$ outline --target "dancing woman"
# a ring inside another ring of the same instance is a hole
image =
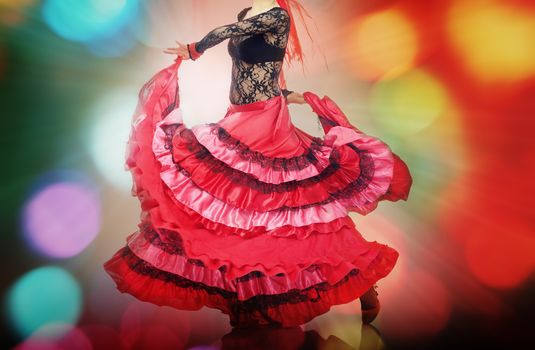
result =
[[[127,244],[103,265],[121,292],[127,292],[142,300],[179,309],[195,310],[205,306],[218,309],[229,316],[234,327],[268,324],[289,327],[302,324],[329,310],[331,306],[360,298],[364,324],[373,321],[380,309],[375,282],[391,273],[399,254],[394,248],[362,238],[348,214],[351,210],[365,215],[375,209],[379,201],[407,199],[412,180],[406,164],[378,139],[365,134],[351,124],[337,105],[326,95],[322,100],[312,92],[299,93],[286,89],[282,71],[284,60],[302,60],[303,56],[293,18],[293,11],[306,11],[296,0],[252,0],[252,6],[244,9],[237,16],[237,22],[215,28],[199,41],[164,50],[177,57],[175,63],[159,72],[141,89],[138,108],[134,114],[126,164],[133,175],[132,194],[140,198],[142,210],[140,228],[126,238]],[[226,40],[232,61],[232,77],[227,114],[217,122],[187,128],[183,122],[178,85],[178,69],[184,60],[198,60],[208,49]],[[307,103],[318,117],[325,132],[323,138],[313,137],[292,124],[288,108],[289,103]]]

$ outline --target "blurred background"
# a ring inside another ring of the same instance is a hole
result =
[[[325,349],[435,349],[470,348],[531,349],[535,340],[535,219],[534,214],[535,137],[535,2],[528,0],[330,0],[302,0],[312,18],[308,21],[315,44],[300,32],[307,57],[306,67],[292,66],[286,70],[288,89],[330,96],[358,128],[385,141],[409,165],[415,181],[408,202],[384,203],[368,216],[351,215],[365,239],[385,243],[401,252],[393,273],[379,282],[378,294],[383,307],[373,327],[361,327],[359,301],[339,305],[294,332]],[[163,48],[196,41],[217,26],[234,22],[239,11],[252,3],[246,0],[0,0],[0,98],[2,157],[0,215],[1,231],[2,349],[218,349],[226,341],[247,341],[247,335],[233,335],[226,316],[210,308],[191,313],[144,303],[117,291],[101,264],[125,243],[126,236],[136,230],[140,211],[138,199],[130,195],[131,177],[123,168],[125,148],[139,89],[155,72],[173,63],[174,57],[162,53]],[[195,61],[181,64],[181,97],[186,125],[218,121],[226,112],[231,65],[225,41]],[[299,127],[320,137],[317,118],[307,106],[289,106],[293,122]],[[285,349],[283,335],[272,349]]]

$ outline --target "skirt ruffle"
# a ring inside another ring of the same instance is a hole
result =
[[[305,100],[319,117],[325,131],[324,138],[313,137],[292,125],[284,97],[279,96],[245,105],[230,105],[226,115],[216,123],[204,124],[188,128],[184,125],[180,108],[177,71],[180,65],[179,61],[156,74],[140,91],[138,108],[134,114],[127,152],[126,169],[131,170],[133,181],[132,194],[140,199],[142,211],[138,230],[126,237],[126,244],[102,265],[115,282],[119,291],[129,293],[141,300],[182,309],[194,310],[205,306],[221,310],[235,323],[277,323],[289,327],[304,323],[329,310],[331,306],[356,299],[394,268],[399,252],[383,244],[365,241],[348,215],[351,210],[365,215],[375,208],[380,200],[406,200],[412,183],[412,178],[404,162],[381,141],[365,134],[353,126],[334,102],[327,97],[322,99],[310,92],[304,92]]]
[[[302,271],[310,271],[311,280],[296,279],[292,282],[285,276],[280,276],[278,288],[271,283],[277,283],[276,278],[269,279],[264,276],[253,273],[242,277],[235,282],[239,289],[235,291],[194,281],[196,275],[198,279],[207,278],[200,268],[188,278],[179,273],[174,273],[158,268],[134,254],[129,246],[124,246],[105,264],[106,269],[115,282],[119,291],[133,295],[140,300],[163,306],[169,306],[183,310],[197,310],[205,306],[217,309],[228,315],[232,321],[244,324],[277,324],[287,327],[303,324],[317,316],[326,312],[334,305],[350,302],[366,292],[376,281],[388,275],[397,261],[398,252],[384,245],[364,270],[352,269],[332,285],[313,274],[314,269],[309,268]],[[259,293],[263,286],[274,294]],[[224,284],[230,280],[222,275],[219,281]],[[239,299],[241,297],[250,295],[245,299]]]

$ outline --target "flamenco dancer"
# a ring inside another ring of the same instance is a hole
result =
[[[357,230],[348,213],[352,211],[365,215],[375,209],[380,200],[407,200],[412,181],[408,168],[381,140],[367,135],[351,124],[338,106],[327,96],[320,98],[312,92],[297,93],[286,89],[282,72],[283,60],[303,60],[292,12],[305,10],[297,0],[253,0],[251,6],[238,13],[237,22],[215,28],[199,41],[164,50],[177,56],[175,63],[157,73],[141,90],[128,143],[126,165],[133,177],[132,194],[140,199],[142,211],[138,228],[125,239],[127,243],[102,265],[122,293],[128,293],[143,301],[186,310],[196,310],[206,306],[227,314],[233,327],[260,325],[295,327],[329,311],[332,306],[360,298],[363,323],[373,322],[380,309],[376,282],[390,273],[400,255],[396,250],[384,244],[366,241]],[[188,129],[183,122],[178,83],[178,71],[182,61],[199,59],[208,49],[226,40],[233,64],[229,106],[226,115],[215,123],[199,124]],[[291,124],[288,103],[306,103],[319,118],[325,134],[322,138],[312,136]]]

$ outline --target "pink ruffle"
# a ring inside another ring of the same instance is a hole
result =
[[[298,302],[294,302],[293,295],[281,294],[278,301],[273,302],[267,299],[277,298],[278,295],[257,295],[254,304],[250,304],[247,300],[239,300],[235,294],[215,288],[197,286],[186,283],[175,283],[172,279],[172,274],[166,275],[158,274],[153,277],[146,269],[151,267],[142,263],[142,270],[133,269],[133,265],[141,262],[128,253],[128,247],[123,247],[104,263],[104,268],[115,282],[119,291],[123,293],[128,293],[141,300],[164,306],[168,306],[182,310],[197,310],[205,306],[221,310],[235,320],[238,316],[240,324],[263,324],[270,323],[274,320],[280,323],[284,328],[303,324],[317,316],[327,312],[333,305],[344,304],[356,299],[367,291],[376,282],[390,273],[398,258],[398,253],[390,249],[386,249],[379,253],[366,270],[355,273],[351,272],[334,285],[325,286],[321,284],[304,290],[293,290],[288,293],[296,294]],[[154,268],[157,272],[168,273]]]
[[[322,260],[328,254],[324,252],[312,263],[318,267],[310,266],[303,266],[309,263],[300,263],[298,268],[293,267],[295,273],[287,273],[291,269],[284,267],[285,274],[281,276],[271,275],[251,278],[245,281],[236,281],[236,269],[233,262],[226,262],[227,271],[205,267],[187,262],[187,257],[177,254],[171,254],[150,243],[145,237],[143,230],[138,230],[127,237],[127,245],[138,257],[157,268],[209,286],[216,287],[237,293],[240,300],[245,300],[255,295],[262,294],[279,294],[294,289],[303,289],[323,282],[327,282],[332,285],[348,274],[352,270],[366,271],[371,262],[380,254],[387,254],[384,250],[388,250],[388,254],[397,255],[396,251],[389,247],[375,242],[366,242],[366,246],[361,243],[353,248],[352,260],[347,260],[348,254],[344,252],[329,250],[329,263]],[[328,244],[326,249],[333,249]]]
[[[245,308],[247,299],[257,297],[261,300],[281,298],[266,307],[268,315],[286,325],[301,324],[326,311],[333,305],[348,302],[360,296],[378,280],[390,273],[398,257],[397,251],[383,244],[366,241],[356,229],[347,214],[351,209],[365,214],[377,206],[377,201],[386,198],[402,198],[408,191],[408,176],[385,144],[353,127],[333,102],[326,97],[322,99],[307,91],[304,98],[324,123],[328,121],[324,140],[327,153],[337,148],[350,147],[373,163],[374,172],[368,172],[364,186],[350,199],[338,198],[331,202],[293,210],[282,209],[261,211],[238,208],[202,189],[190,178],[178,170],[164,141],[166,136],[162,126],[183,123],[178,96],[178,62],[160,72],[144,86],[140,94],[140,105],[133,118],[126,166],[132,172],[133,182],[132,194],[140,198],[142,209],[141,222],[151,224],[162,241],[149,242],[156,236],[145,236],[138,232],[127,236],[127,245],[103,265],[116,282],[119,290],[156,304],[196,310],[203,306],[214,307],[232,316],[236,306]],[[231,104],[225,117],[218,122],[232,137],[268,157],[290,158],[301,155],[309,148],[312,137],[291,124],[284,98],[278,97],[241,106]],[[259,169],[238,163],[238,157],[226,152],[225,160],[234,166],[241,166],[245,171],[277,184],[301,178],[292,176],[308,176],[308,172],[262,175]],[[216,152],[225,148],[215,142],[218,136],[201,132],[203,142],[212,143],[211,151]],[[252,305],[245,313],[251,320],[261,317]],[[288,292],[297,298],[307,297],[300,302],[292,302],[283,294]],[[254,232],[265,229],[261,234],[244,237],[237,233]],[[218,234],[220,227],[228,228],[225,232],[234,234]],[[404,175],[399,183],[392,178],[398,174]],[[326,165],[320,160],[320,172]],[[203,130],[204,125],[193,129]]]
[[[241,276],[256,270],[271,275],[279,273],[287,273],[291,276],[314,262],[310,260],[300,261],[310,256],[320,256],[312,253],[321,247],[326,252],[335,244],[342,244],[334,250],[353,252],[347,247],[370,247],[373,243],[366,242],[357,231],[346,226],[331,234],[310,235],[306,240],[298,240],[291,238],[272,237],[268,234],[247,239],[237,236],[218,236],[213,232],[190,222],[187,212],[181,209],[185,206],[191,208],[204,217],[214,222],[245,229],[256,227],[264,227],[268,230],[285,225],[304,226],[311,222],[328,222],[339,217],[346,217],[348,209],[335,200],[336,208],[325,206],[312,207],[313,211],[277,211],[261,213],[256,218],[254,212],[240,211],[221,205],[188,182],[188,178],[172,177],[178,176],[170,155],[161,142],[164,135],[160,126],[166,123],[172,124],[182,120],[178,103],[172,104],[175,90],[171,89],[177,82],[176,72],[170,67],[157,77],[146,99],[150,102],[136,121],[130,141],[132,146],[128,161],[134,177],[133,193],[140,198],[144,214],[150,214],[150,219],[157,228],[167,228],[179,231],[184,240],[184,248],[188,256],[203,261],[209,268],[214,269],[228,264],[234,276]],[[336,139],[326,139],[334,146],[346,142],[357,134],[345,126],[329,135],[337,135]],[[323,261],[335,266],[342,262],[354,261],[355,256],[337,257],[326,256]],[[260,251],[260,262],[251,261],[250,251]],[[170,110],[169,106],[173,106],[171,114],[164,114],[164,110]],[[372,149],[381,143],[369,143]],[[262,256],[268,256],[272,260],[263,261]],[[265,103],[277,103],[276,99]],[[214,202],[220,207],[211,207]],[[275,213],[281,216],[268,216]],[[291,261],[282,261],[291,257]],[[180,192],[173,192],[176,188]],[[232,113],[227,117],[232,118]]]
[[[346,198],[340,199],[340,202],[346,207],[348,211],[354,211],[364,215],[372,211],[377,207],[379,199],[387,192],[393,177],[394,160],[393,155],[389,148],[386,144],[375,138],[359,132],[360,136],[350,143],[361,150],[369,152],[374,164],[374,169],[373,180],[369,182],[367,186],[361,191],[357,195]],[[334,129],[333,127],[329,132]]]
[[[369,212],[376,203],[377,199],[387,191],[392,177],[393,159],[388,147],[383,143],[374,138],[362,134],[358,134],[353,130],[343,127],[332,128],[327,135],[326,143],[336,147],[352,141],[364,151],[368,151],[374,162],[375,172],[365,189],[349,199],[342,199],[304,209],[284,210],[285,211],[274,210],[263,212],[238,208],[230,205],[195,185],[190,178],[179,171],[173,162],[172,154],[165,146],[166,135],[162,127],[165,125],[182,123],[182,118],[179,110],[175,110],[163,120],[157,124],[153,144],[153,151],[162,166],[161,177],[173,192],[175,199],[212,221],[223,223],[228,226],[239,227],[265,226],[269,229],[286,225],[303,226],[319,222],[326,222],[347,215],[347,208],[361,212]],[[234,220],[236,217],[248,226],[241,225]]]
[[[276,212],[253,213],[225,207],[221,201],[214,200],[209,194],[204,193],[190,184],[186,185],[188,180],[172,169],[170,160],[166,150],[162,149],[160,155],[164,158],[160,174],[164,184],[173,184],[171,191],[163,190],[171,195],[176,203],[178,198],[182,199],[182,203],[211,221],[231,227],[247,229],[260,226],[270,230],[284,225],[305,226],[312,223],[327,222],[340,218],[347,214],[347,205],[363,212],[368,212],[374,205],[374,197],[378,197],[384,186],[388,173],[377,172],[377,184],[371,183],[368,189],[360,199],[358,195],[348,201],[335,201],[320,208],[312,208],[308,211],[300,210],[291,215],[290,211],[276,213],[274,219],[271,214]],[[133,134],[130,140],[132,153],[136,152],[135,148],[137,139],[135,134],[145,115],[150,116],[153,125],[160,137],[160,143],[162,135],[161,130],[156,123],[160,121],[165,109],[169,107],[176,94],[176,71],[177,65],[163,70],[155,79],[152,88],[146,91],[146,101],[140,101],[141,105],[145,107],[135,124],[133,128]],[[134,177],[134,183],[133,194],[139,195],[140,199],[146,198],[144,206],[153,206],[158,203],[163,204],[162,199],[158,200],[148,193],[157,184],[149,181],[144,187],[141,183],[150,170],[146,169],[145,174],[141,177],[142,168],[136,166],[134,154],[127,160]],[[257,116],[263,115],[263,110],[269,106],[280,104],[281,98],[277,97],[269,100],[242,106],[232,106],[223,121],[227,127],[231,126],[233,118]],[[177,101],[174,105],[174,111],[160,123],[182,121]],[[317,107],[319,99],[311,93],[305,93],[314,111],[320,111]],[[293,139],[299,140],[301,147],[307,143],[299,129],[294,128],[295,132]],[[337,128],[344,132],[331,143],[335,146],[336,139],[343,140],[350,128]],[[154,212],[158,219],[164,219],[163,213]],[[143,188],[146,194],[136,192],[136,187]],[[374,141],[376,146],[383,146],[379,141],[369,138]],[[152,135],[138,135],[143,139],[147,139]],[[324,109],[328,107],[320,103],[319,106]],[[317,220],[307,220],[307,217],[313,217]],[[152,141],[156,142],[157,138],[155,134]],[[166,212],[171,213],[172,208],[168,208]],[[151,197],[155,201],[148,201]],[[330,141],[329,136],[325,141]],[[195,200],[202,197],[201,201]],[[253,114],[246,114],[252,111]]]
[[[225,266],[230,279],[239,277],[254,271],[260,271],[269,276],[273,276],[279,273],[287,274],[290,279],[294,279],[299,271],[313,264],[326,264],[332,266],[336,270],[328,277],[334,279],[338,278],[336,271],[344,270],[344,264],[354,264],[365,255],[368,250],[375,251],[378,246],[378,242],[367,242],[355,228],[348,228],[344,226],[339,231],[328,234],[319,234],[311,235],[305,240],[264,235],[246,239],[236,236],[219,237],[202,228],[177,229],[169,227],[164,228],[177,233],[183,242],[183,246],[185,253],[189,258],[201,260],[208,268],[213,270]],[[250,252],[255,252],[253,260]]]
[[[328,146],[322,146],[318,149],[313,151],[314,156],[318,159],[317,163],[309,165],[303,169],[299,170],[276,170],[270,167],[263,167],[260,163],[240,158],[236,153],[236,151],[227,147],[216,137],[211,133],[212,129],[209,125],[204,124],[193,126],[191,130],[195,135],[199,143],[206,147],[211,154],[216,158],[231,167],[242,172],[253,175],[262,182],[277,184],[290,181],[306,179],[317,175],[329,165],[329,159],[333,148]]]
[[[190,208],[175,200],[172,191],[160,178],[161,167],[152,151],[151,144],[153,140],[153,121],[158,119],[153,116],[142,115],[138,118],[129,142],[129,155],[127,163],[133,177],[133,183],[132,194],[138,197],[143,211],[141,215],[142,220],[149,217],[155,226],[175,229],[188,230],[192,227],[202,228],[214,235],[228,236],[228,234],[234,234],[244,239],[261,234],[271,235],[275,237],[291,237],[299,239],[306,239],[309,235],[334,232],[342,226],[354,227],[353,221],[347,216],[342,217],[325,223],[320,223],[304,226],[296,226],[288,225],[270,229],[264,226],[257,226],[250,228],[231,227],[208,219]],[[168,116],[169,120],[181,117],[176,115],[181,110],[175,110]],[[170,102],[156,100],[155,104],[159,109]],[[156,80],[155,85],[164,84]]]
[[[182,173],[186,174],[196,186],[220,200],[233,207],[249,210],[266,212],[289,207],[293,208],[325,204],[341,194],[350,195],[348,189],[360,183],[364,184],[369,175],[369,170],[361,174],[360,157],[356,152],[348,147],[338,148],[332,159],[333,164],[320,175],[308,180],[278,184],[267,184],[231,168],[210,156],[206,150],[195,140],[195,136],[183,124],[166,131],[167,137],[167,147],[172,149],[173,161]],[[369,169],[374,165],[368,160],[364,166]]]
[[[176,200],[214,222],[219,222],[231,227],[250,228],[257,226],[265,226],[268,230],[287,225],[302,226],[322,222],[326,222],[348,215],[345,207],[336,200],[320,206],[315,206],[303,209],[289,210],[277,210],[262,212],[237,208],[229,205],[196,186],[190,178],[180,172],[173,163],[172,154],[165,146],[165,133],[162,126],[181,122],[180,114],[177,110],[157,124],[153,144],[153,152],[161,165],[160,177],[171,190]]]
[[[364,190],[356,196],[339,200],[346,207],[348,211],[354,211],[364,215],[372,211],[377,207],[378,201],[384,199],[384,194],[388,192],[391,183],[396,180],[394,177],[394,170],[395,160],[394,155],[387,144],[377,138],[367,135],[350,123],[347,117],[334,101],[327,96],[325,96],[321,99],[310,91],[303,94],[306,101],[320,118],[328,121],[328,123],[321,122],[327,135],[329,135],[333,129],[341,128],[344,130],[345,136],[343,143],[349,143],[358,149],[369,152],[373,161],[375,169],[373,179]]]

